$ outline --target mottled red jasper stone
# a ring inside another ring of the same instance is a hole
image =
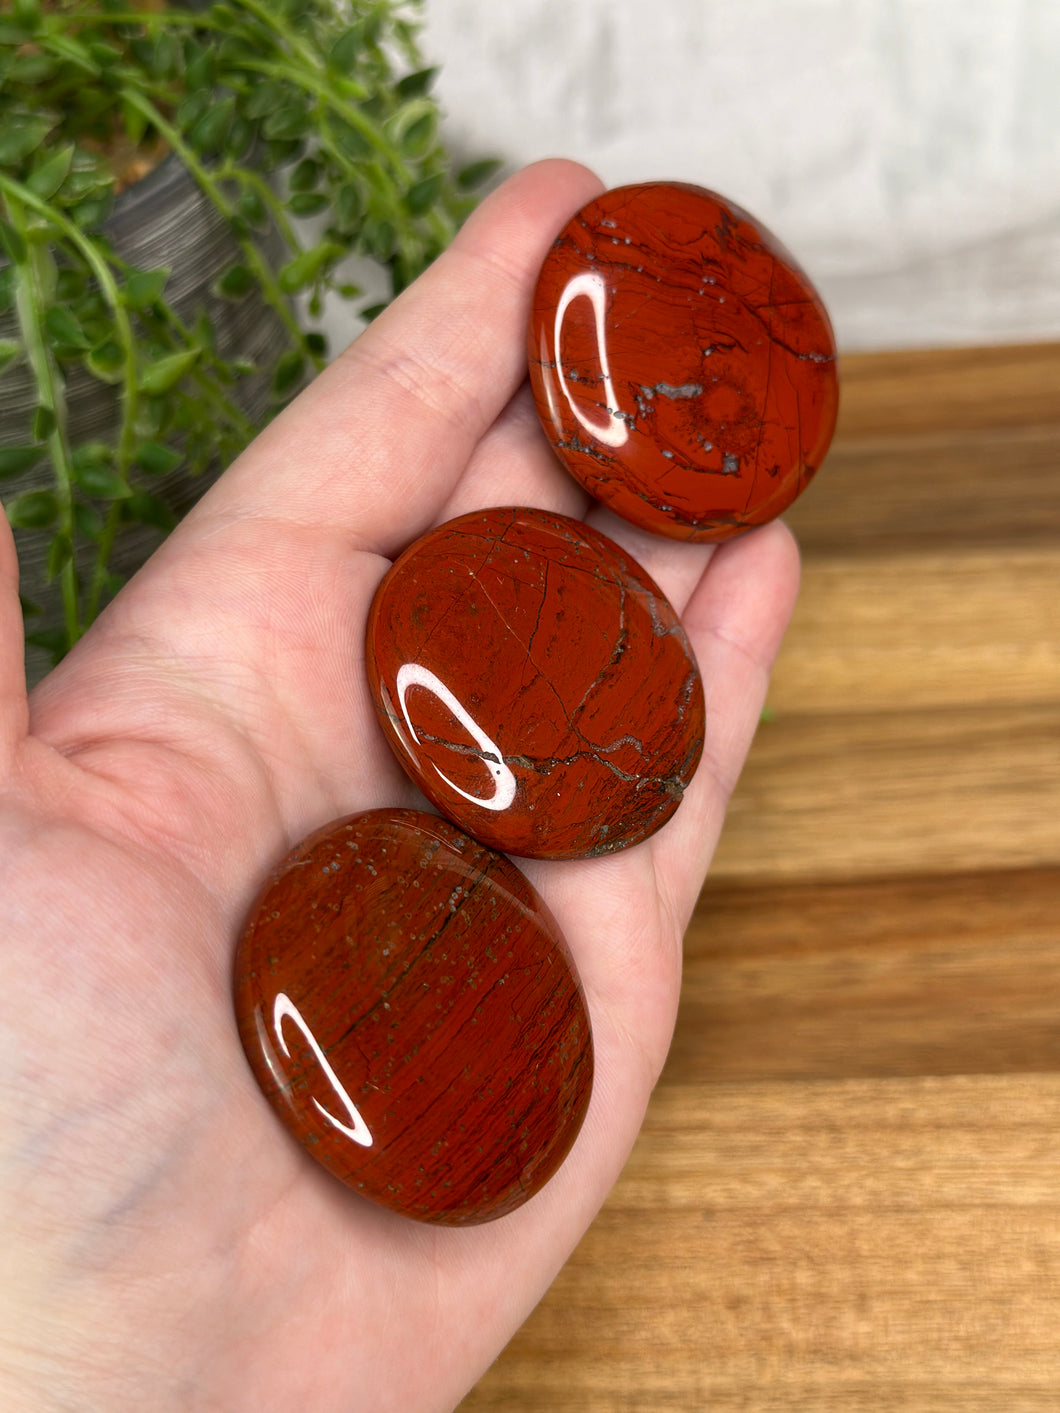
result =
[[[434,529],[405,552],[386,575],[373,602],[367,629],[367,671],[384,731],[405,768],[433,804],[477,839],[510,853],[553,860],[613,852],[647,838],[673,814],[701,756],[704,725],[703,689],[692,651],[672,607],[639,565],[608,538],[578,521],[539,510],[507,507],[468,514]]]
[[[512,1211],[538,1192],[563,1162],[581,1126],[592,1089],[593,1053],[588,1016],[568,949],[547,907],[514,865],[436,817],[409,810],[377,810],[339,820],[311,835],[274,871],[252,909],[236,955],[235,1002],[241,1039],[257,1081],[289,1130],[331,1173],[365,1197],[412,1218],[449,1225],[482,1223]]]
[[[541,421],[561,460],[582,486],[618,514],[649,531],[679,539],[717,542],[781,514],[812,478],[830,444],[837,412],[836,350],[826,310],[810,282],[780,243],[746,212],[703,188],[677,183],[653,183],[612,189],[579,211],[561,232],[545,261],[535,290],[528,344],[531,382]]]

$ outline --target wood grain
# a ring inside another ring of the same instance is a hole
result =
[[[1060,701],[1060,548],[1042,546],[853,556],[845,554],[814,555],[808,562],[788,644],[774,672],[768,703],[775,713],[887,712],[899,701],[912,709],[1049,704]]]
[[[1060,704],[961,710],[875,712],[782,717],[761,727],[726,823],[713,866],[714,877],[763,878],[881,876],[895,873],[1045,865],[1060,859]]]
[[[681,1011],[663,1084],[719,1081],[1028,1072],[1060,1072],[1060,940],[1060,868],[847,881],[824,885],[799,883],[748,887],[709,881],[688,934]]]
[[[493,1391],[479,1407],[567,1410],[660,1409],[761,1410],[1002,1409],[1055,1410],[1060,1377],[1060,1286],[1051,1278],[1060,1267],[1060,1158],[1053,1138],[1060,1118],[1060,1077],[974,1077],[661,1087],[619,1189],[544,1303],[485,1383]]]
[[[804,551],[804,592],[772,683],[771,716],[759,730],[708,882],[687,935],[683,998],[672,1050],[635,1151],[608,1204],[538,1310],[462,1406],[463,1413],[664,1413],[1054,1413],[1060,1405],[1060,720],[1060,345],[865,356],[845,360],[840,434],[832,457],[790,517]]]

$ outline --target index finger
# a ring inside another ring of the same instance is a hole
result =
[[[252,456],[242,456],[204,500],[192,519],[261,516],[302,526],[343,527],[356,547],[392,556],[436,520],[475,447],[526,377],[525,332],[534,282],[548,247],[572,213],[602,189],[599,179],[577,163],[556,159],[536,163],[509,179],[474,212],[445,253],[255,441]]]

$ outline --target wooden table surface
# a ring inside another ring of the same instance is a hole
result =
[[[840,433],[824,469],[790,517],[804,551],[804,587],[761,726],[687,940],[683,1000],[672,1051],[631,1160],[611,1199],[538,1310],[462,1406],[462,1413],[646,1413],[662,1410],[767,1413],[1051,1413],[1060,1409],[1060,345],[858,356],[845,359]]]

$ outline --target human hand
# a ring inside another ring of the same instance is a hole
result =
[[[369,1413],[450,1410],[525,1318],[597,1211],[628,1155],[668,1046],[677,1002],[682,937],[762,705],[768,671],[794,601],[798,561],[788,532],[776,524],[716,548],[652,539],[597,509],[559,467],[540,430],[525,385],[524,332],[535,274],[555,232],[600,186],[582,167],[552,161],[524,170],[486,201],[443,256],[241,456],[57,670],[26,700],[13,542],[0,516],[0,1277],[0,1405],[15,1410]],[[368,604],[391,559],[430,526],[474,508],[525,503],[588,519],[634,554],[681,612],[706,683],[707,731],[703,762],[674,819],[652,839],[623,853],[575,863],[520,862],[570,941],[595,1029],[596,1083],[585,1128],[557,1177],[522,1210],[486,1226],[458,1230],[419,1225],[357,1199],[322,1171],[284,1133],[251,1079],[233,1024],[229,979],[235,938],[266,872],[306,833],[342,813],[418,800],[384,743],[366,687],[362,647]]]

